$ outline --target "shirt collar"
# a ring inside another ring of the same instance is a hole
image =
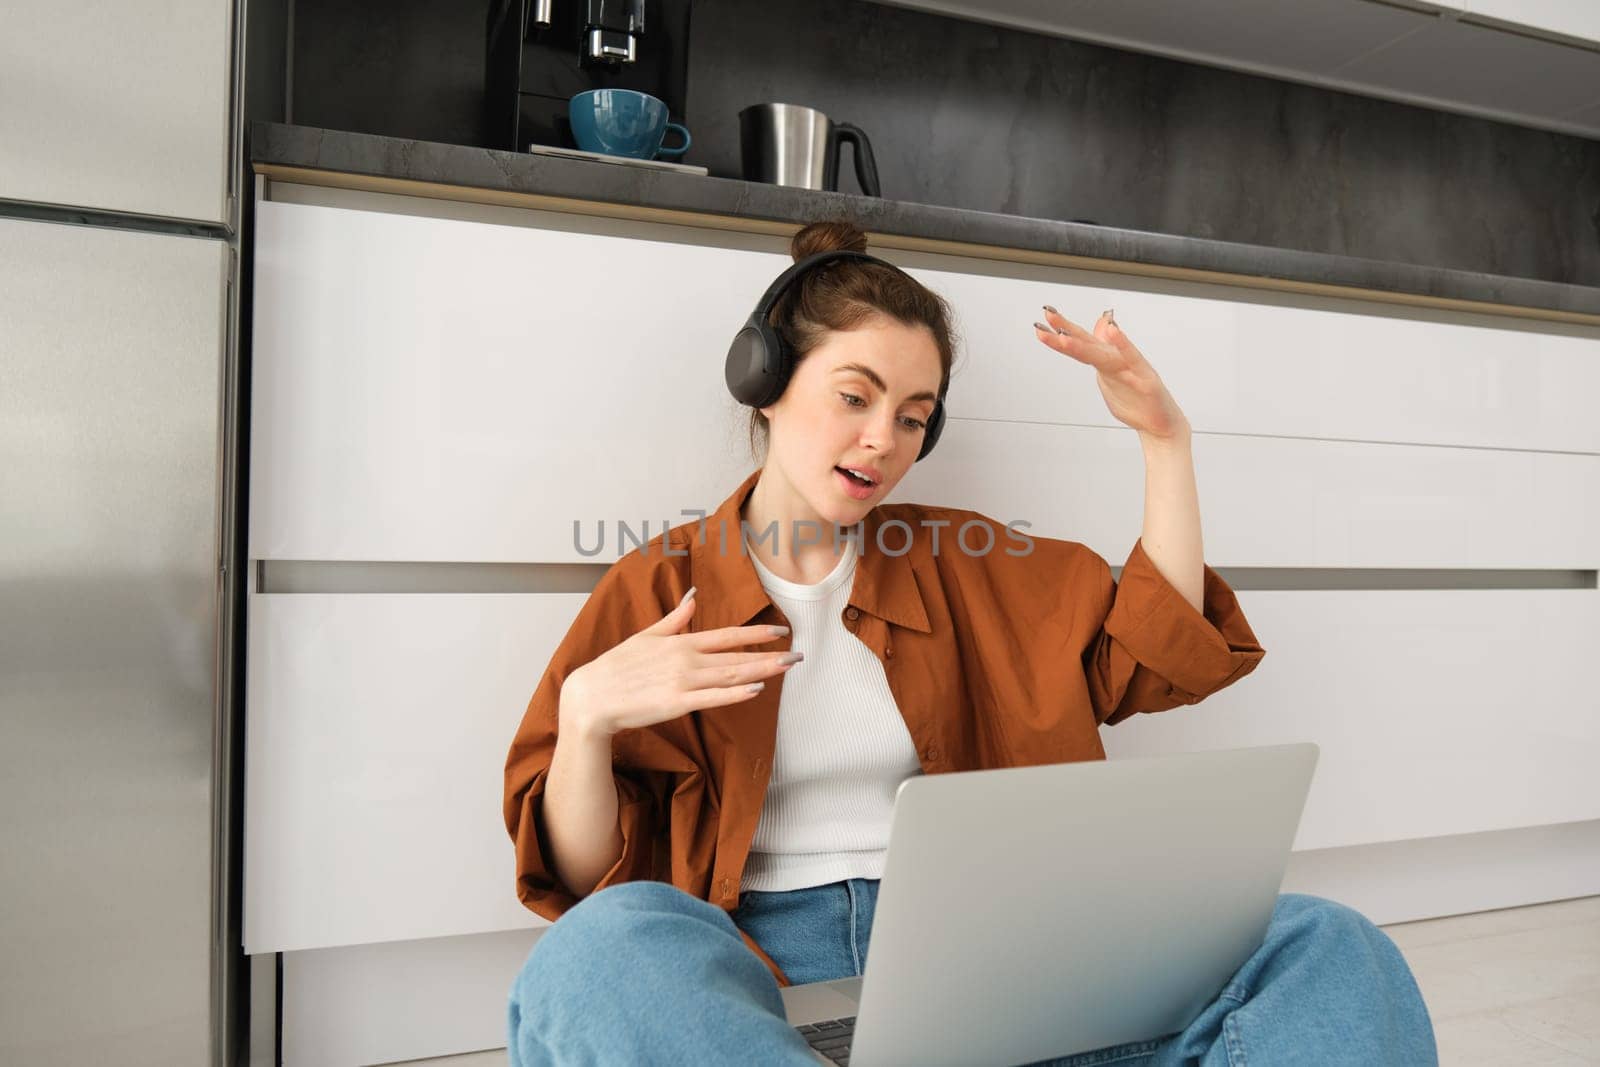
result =
[[[689,537],[693,580],[697,588],[696,630],[748,625],[771,602],[746,551],[740,521],[742,507],[763,473],[758,468],[703,522],[683,527]],[[896,625],[928,634],[932,631],[908,550],[896,556],[878,549],[877,539],[880,525],[898,517],[920,535],[909,515],[885,514],[886,505],[877,505],[862,519],[857,564],[848,604]],[[884,535],[885,544],[896,551],[908,543],[908,531],[895,528]]]

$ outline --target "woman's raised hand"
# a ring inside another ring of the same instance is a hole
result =
[[[1033,323],[1040,340],[1047,346],[1097,370],[1097,384],[1110,412],[1117,420],[1151,438],[1186,441],[1193,435],[1187,419],[1154,368],[1118,325],[1110,308],[1102,314],[1092,330],[1085,329],[1045,304],[1046,323]]]
[[[696,633],[685,632],[695,609],[695,589],[691,588],[677,607],[662,618],[571,673],[560,690],[560,724],[610,737],[622,730],[642,727],[678,718],[692,710],[721,706],[748,700],[762,689],[765,679],[782,674],[803,658],[803,653],[730,651],[788,634],[788,627],[762,625],[736,626]]]

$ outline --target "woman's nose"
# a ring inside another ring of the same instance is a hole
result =
[[[862,433],[862,440],[864,444],[869,443],[881,453],[885,451],[893,444],[893,417],[892,412],[887,418],[874,418],[868,421]]]

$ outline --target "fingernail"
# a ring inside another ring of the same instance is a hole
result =
[[[1043,305],[1044,310],[1052,314],[1060,315],[1060,313],[1054,308],[1048,305]]]
[[[790,628],[786,626],[781,626],[775,625],[770,627],[771,634],[775,637],[787,636],[790,632]]]
[[[697,587],[691,586],[687,592],[683,596],[680,600],[679,605],[680,607],[691,598],[695,593]]]
[[[1034,325],[1037,330],[1047,333],[1053,333],[1057,332],[1052,327],[1035,321]]]
[[[747,686],[747,691],[753,693],[759,692],[764,689],[765,683],[763,682],[756,682]]]
[[[804,654],[801,652],[790,652],[779,658],[779,664],[789,664],[796,663],[804,659]]]

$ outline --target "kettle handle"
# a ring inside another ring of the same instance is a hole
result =
[[[858,126],[845,122],[834,122],[831,135],[835,142],[834,157],[833,187],[837,190],[837,175],[838,145],[848,141],[853,147],[853,158],[858,182],[864,195],[882,197],[879,179],[870,143],[865,134]]]

